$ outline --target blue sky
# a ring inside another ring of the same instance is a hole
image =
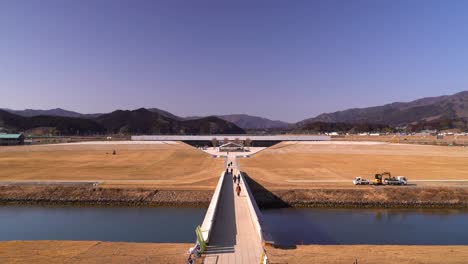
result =
[[[323,113],[355,107],[373,106],[396,101],[408,101],[422,97],[456,93],[468,89],[468,1],[330,0],[326,1],[246,0],[181,1],[61,0],[0,0],[0,107],[17,109],[30,108],[42,109],[59,107],[86,113],[145,107],[157,107],[183,116],[192,115],[244,113],[289,121],[297,121]]]

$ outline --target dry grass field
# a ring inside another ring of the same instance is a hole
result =
[[[395,144],[374,142],[284,142],[263,151],[249,159],[241,159],[242,169],[263,186],[269,189],[309,188],[331,186],[335,187],[354,188],[351,182],[356,176],[363,176],[368,179],[372,179],[375,173],[389,171],[395,176],[404,175],[410,180],[468,180],[468,148],[462,147],[435,146],[423,145]],[[414,182],[419,185],[424,184],[439,185],[443,183],[428,183]],[[334,183],[323,183],[319,181],[337,181]],[[468,183],[456,183],[467,186]]]
[[[6,242],[0,242],[0,263],[5,264],[34,263],[38,264],[81,263],[113,263],[117,264],[148,263],[185,263],[187,257],[186,252],[193,245],[181,243],[176,244],[152,243],[132,243],[110,242],[82,241],[10,241]]]
[[[403,264],[438,264],[442,263],[459,264],[463,264],[467,263],[468,257],[468,246],[398,246],[376,245],[328,245],[324,246],[318,245],[308,245],[306,246],[299,246],[295,249],[285,250],[271,248],[267,250],[269,259],[271,264],[307,264],[311,263],[332,264],[354,263],[357,258],[359,264],[392,264],[396,263]]]
[[[207,154],[183,143],[171,144],[160,143],[148,144],[127,144],[115,142],[111,144],[90,143],[86,144],[68,144],[44,145],[0,147],[0,181],[22,181],[26,180],[33,181],[73,181],[77,180],[90,181],[104,181],[103,186],[126,186],[141,187],[148,186],[162,188],[191,190],[192,189],[204,189],[209,190],[214,189],[223,166],[223,160],[213,158]],[[116,150],[117,155],[112,155],[113,150]]]
[[[332,140],[339,141],[372,141],[379,142],[398,143],[417,144],[426,145],[424,144],[433,145],[444,145],[446,146],[451,144],[456,145],[468,146],[468,136],[457,136],[453,135],[445,136],[438,140],[436,136],[426,136],[410,135],[406,136],[394,135],[368,136],[350,135],[345,136],[337,136],[332,137]]]
[[[130,263],[185,263],[187,251],[191,244],[178,243],[174,244],[143,243],[100,242],[92,241],[9,241],[0,243],[0,263],[10,264],[29,263],[116,263]],[[303,246],[299,245],[294,249],[279,249],[267,247],[267,253],[271,264],[303,264],[316,263],[331,264],[354,263],[356,257],[359,264],[371,264],[375,263],[386,264],[398,263],[403,264],[437,264],[441,263],[460,264],[465,264],[468,257],[468,246],[399,246],[377,245],[311,245]]]

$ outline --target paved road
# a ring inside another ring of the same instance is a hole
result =
[[[254,264],[259,263],[262,252],[262,244],[253,225],[248,206],[245,190],[241,190],[241,195],[237,196],[234,191],[235,186],[233,182],[231,174],[227,174],[225,178],[221,193],[217,215],[206,254],[205,264]],[[230,155],[227,162],[228,163],[232,161],[234,166],[234,174],[237,174],[237,159]]]

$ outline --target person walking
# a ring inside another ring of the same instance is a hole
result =
[[[236,189],[237,196],[240,196],[241,188],[239,184],[237,184]]]
[[[233,175],[233,182],[235,185],[236,181],[236,177],[237,176]]]
[[[240,172],[237,176],[237,179],[239,185],[240,183]]]

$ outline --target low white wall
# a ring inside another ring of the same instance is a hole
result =
[[[225,171],[224,170],[221,174],[221,175],[212,198],[201,227],[201,229],[204,241],[208,243],[213,226],[215,218],[221,191],[224,180]]]
[[[233,140],[237,139],[241,140],[245,140],[248,138],[253,141],[327,141],[331,140],[331,136],[321,135],[273,135],[269,136],[247,135],[210,135],[204,136],[182,135],[140,135],[136,136],[131,136],[131,140],[145,140],[168,141],[211,141],[214,137],[222,141],[225,137],[229,140]]]
[[[275,244],[270,234],[267,230],[266,225],[264,222],[262,213],[261,213],[250,189],[246,181],[243,173],[241,171],[241,181],[240,186],[245,190],[247,197],[249,210],[253,224],[261,241],[270,244]]]

